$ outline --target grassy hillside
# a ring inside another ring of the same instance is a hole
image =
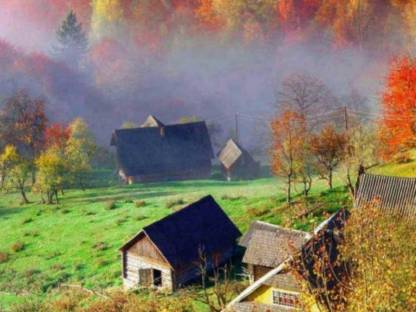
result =
[[[66,192],[59,205],[43,205],[35,195],[29,194],[32,204],[20,206],[18,194],[2,194],[0,200],[0,306],[4,307],[27,295],[42,296],[50,290],[62,283],[80,284],[91,289],[101,289],[120,285],[120,259],[118,249],[123,243],[143,227],[208,194],[213,195],[226,212],[244,233],[251,221],[258,219],[270,222],[307,230],[312,228],[325,218],[326,214],[334,211],[348,202],[348,195],[340,188],[331,192],[326,191],[327,187],[321,182],[316,182],[311,197],[307,202],[298,197],[298,204],[289,208],[285,205],[284,194],[284,185],[273,178],[252,181],[228,182],[206,180],[125,186],[116,185],[85,190],[71,190]]]

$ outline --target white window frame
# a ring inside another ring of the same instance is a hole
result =
[[[295,292],[288,291],[280,289],[273,289],[272,292],[272,303],[277,306],[288,309],[294,309],[299,310],[299,305],[292,305],[277,303],[275,302],[275,298],[280,295],[280,297],[285,296],[296,297],[296,300],[299,301],[299,293]]]

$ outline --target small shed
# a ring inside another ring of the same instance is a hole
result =
[[[246,248],[242,263],[246,263],[249,274],[250,280],[252,283],[263,276],[268,272],[280,264],[292,254],[300,249],[303,245],[311,236],[309,233],[301,231],[285,228],[275,225],[259,221],[256,221],[251,224],[248,232],[240,239],[240,245]]]
[[[233,139],[229,139],[221,150],[218,154],[218,158],[221,164],[223,172],[227,180],[229,181],[233,179],[241,179],[254,178],[258,175],[260,170],[260,166],[258,162],[256,162],[249,152]]]
[[[238,238],[241,234],[237,228],[211,196],[207,196],[192,204],[152,224],[145,227],[121,247],[123,284],[127,288],[151,287],[172,291],[197,278],[200,274],[201,251],[207,259],[207,270],[211,270],[224,264],[233,256]]]
[[[384,212],[397,215],[404,217],[416,217],[416,178],[399,177],[367,174],[362,174],[359,178],[358,188],[355,197],[355,207],[364,207],[369,204],[376,205]]]

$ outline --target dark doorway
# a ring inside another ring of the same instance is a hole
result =
[[[162,272],[159,270],[154,269],[153,272],[153,285],[157,287],[163,286],[162,285]]]

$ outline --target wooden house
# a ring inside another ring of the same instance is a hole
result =
[[[232,256],[236,247],[237,239],[241,234],[237,228],[210,195],[152,224],[145,227],[121,247],[123,283],[126,288],[151,287],[172,291],[197,278],[200,274],[201,251],[207,260],[207,271],[215,268],[227,262]]]
[[[165,125],[154,116],[149,116],[142,126],[138,128],[114,130],[110,144],[116,148],[116,157],[118,169],[118,173],[122,180],[128,183],[140,182],[208,178],[211,173],[211,161],[213,157],[213,152],[207,127],[205,122],[195,122],[183,124]]]
[[[312,288],[322,283],[322,280],[312,272],[316,258],[322,250],[330,250],[329,257],[326,258],[330,261],[325,265],[332,275],[340,273],[338,269],[346,267],[337,262],[337,248],[339,240],[339,234],[345,223],[347,213],[343,210],[340,210],[318,226],[312,234],[310,234],[297,253],[295,248],[295,252],[255,281],[235,298],[231,301],[226,310],[232,312],[268,312],[301,311],[300,297],[304,290],[304,284]],[[307,311],[322,311],[322,306],[326,304],[321,298],[317,298],[308,302]],[[334,289],[339,281],[335,278],[328,282],[327,289]],[[338,300],[329,296],[324,300]],[[273,246],[268,246],[268,248],[273,248]]]
[[[404,217],[416,217],[416,178],[397,177],[367,174],[363,174],[359,176],[358,187],[355,197],[355,207],[364,207],[369,204],[378,206],[384,212],[397,215]]]
[[[229,139],[225,145],[218,154],[218,158],[221,164],[222,170],[224,175],[228,181],[236,179],[245,179],[254,178],[258,176],[260,170],[260,166],[258,162],[256,162],[249,152],[245,149],[238,143],[232,139]]]
[[[289,257],[295,250],[299,250],[310,237],[309,233],[301,231],[285,228],[275,225],[259,221],[255,221],[250,226],[249,231],[240,239],[240,245],[246,248],[242,262],[247,266],[247,268],[251,282],[254,282],[276,267]]]

